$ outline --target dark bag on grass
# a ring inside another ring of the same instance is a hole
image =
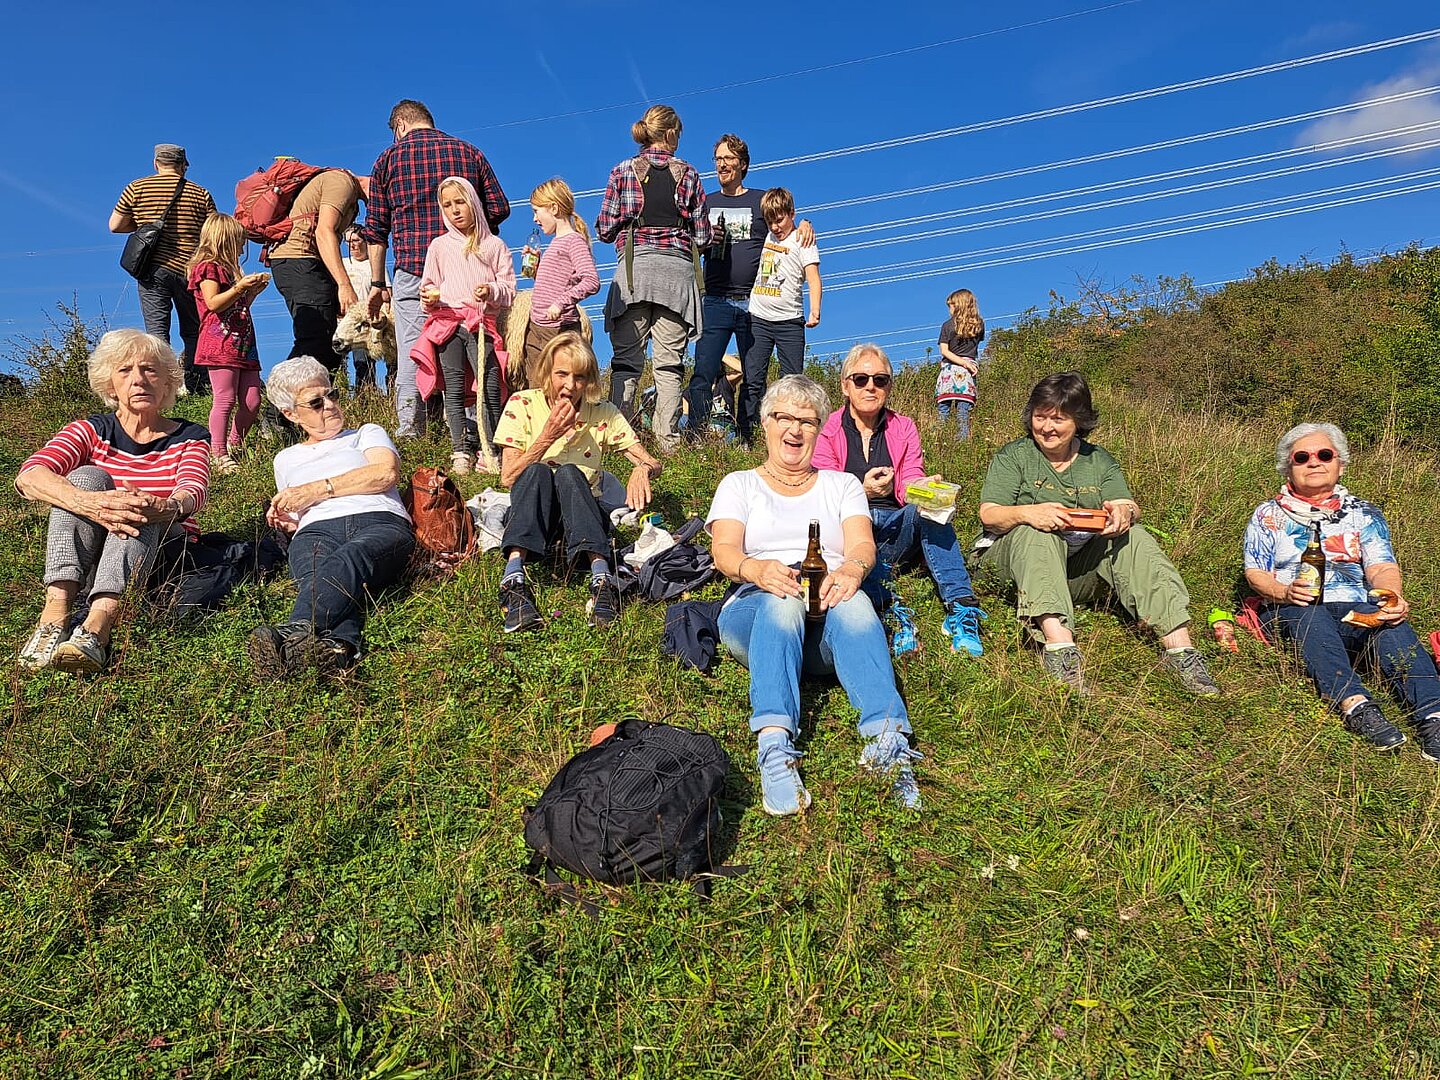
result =
[[[637,571],[624,562],[624,556],[634,550],[634,543],[617,552],[616,565],[622,595],[637,595],[642,599],[667,603],[707,584],[717,573],[709,550],[692,542],[705,525],[701,518],[691,518],[673,534],[675,545],[647,560]]]
[[[533,807],[525,812],[524,840],[534,853],[528,869],[532,877],[544,870],[549,883],[560,884],[555,867],[607,884],[685,879],[719,870],[722,817],[718,801],[729,770],[729,758],[714,737],[669,725],[630,719],[620,722],[612,735],[566,762]]]

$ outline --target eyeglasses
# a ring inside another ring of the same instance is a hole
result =
[[[872,375],[864,373],[852,373],[846,377],[858,388],[866,388],[872,380],[877,390],[886,390],[891,384],[893,375],[882,373]]]
[[[740,159],[738,157],[730,156],[724,156],[716,154],[713,160],[718,164],[725,164],[729,165],[738,164]]]
[[[797,425],[807,432],[817,432],[821,425],[820,419],[813,417],[797,417],[790,414],[772,411],[767,416],[777,424],[783,426]]]
[[[1327,447],[1312,452],[1303,450],[1295,451],[1291,456],[1291,463],[1297,465],[1303,465],[1308,463],[1312,456],[1321,463],[1328,463],[1335,459],[1337,455],[1336,451]]]
[[[332,403],[338,403],[340,396],[338,389],[332,387],[323,391],[320,396],[305,402],[296,401],[296,407],[311,410],[318,412],[322,410],[327,402]]]

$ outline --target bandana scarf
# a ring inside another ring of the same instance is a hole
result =
[[[1287,482],[1282,487],[1275,501],[1291,519],[1312,530],[1316,522],[1327,524],[1338,522],[1346,513],[1346,504],[1351,498],[1346,487],[1337,484],[1330,496],[1322,500],[1310,500],[1294,493]]]

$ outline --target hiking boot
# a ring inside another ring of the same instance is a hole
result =
[[[590,585],[590,597],[585,606],[589,623],[593,627],[604,627],[615,621],[619,617],[620,605],[620,597],[617,580],[613,575],[608,574],[599,578],[592,578]]]
[[[964,652],[975,658],[983,655],[983,648],[979,637],[980,621],[989,618],[987,614],[977,606],[957,601],[949,605],[950,614],[943,620],[942,626],[945,632],[950,635],[952,651],[957,653]]]
[[[72,673],[85,673],[92,674],[102,672],[108,663],[110,649],[93,633],[79,626],[72,634],[68,640],[59,644],[53,652],[51,664],[56,669]]]
[[[1405,734],[1386,719],[1380,707],[1372,701],[1366,701],[1353,709],[1344,718],[1344,726],[1350,731],[1367,739],[1374,747],[1383,751],[1394,750],[1407,740]],[[1422,753],[1426,752],[1422,743]]]
[[[1177,653],[1163,652],[1161,659],[1161,666],[1171,671],[1176,677],[1184,689],[1197,696],[1217,696],[1223,692],[1210,674],[1202,656],[1195,648],[1186,648]]]
[[[913,610],[897,602],[891,605],[888,614],[893,627],[891,642],[892,656],[896,658],[918,650],[919,646]]]
[[[450,475],[468,475],[473,471],[476,458],[474,454],[462,451],[452,452]]]
[[[766,813],[775,816],[786,816],[799,813],[811,804],[811,796],[805,788],[798,773],[798,762],[803,757],[787,736],[784,740],[766,741],[757,750],[757,765],[760,772],[762,785],[762,806]]]
[[[863,748],[860,763],[869,772],[891,778],[892,800],[903,809],[916,810],[921,809],[921,793],[911,763],[922,759],[922,755],[913,749],[904,733],[891,730],[866,741]]]
[[[1424,759],[1433,763],[1440,764],[1440,715],[1433,715],[1422,720],[1417,727],[1417,733],[1421,755]]]
[[[40,622],[29,639],[19,652],[17,662],[22,668],[32,671],[39,670],[51,665],[55,651],[65,636],[65,624]]]
[[[294,672],[313,663],[316,640],[308,623],[284,623],[276,625],[260,625],[253,629],[247,643],[247,653],[256,672],[262,679],[273,680],[283,679]]]
[[[506,634],[538,628],[543,624],[543,618],[538,608],[533,591],[523,575],[502,580],[499,592],[500,604],[504,613],[503,630]]]
[[[1041,657],[1042,665],[1046,673],[1078,694],[1084,696],[1089,695],[1083,677],[1083,661],[1079,648],[1071,644],[1056,650],[1044,649]]]
[[[314,639],[314,652],[316,664],[322,674],[335,675],[345,674],[358,663],[359,651],[356,647],[348,642],[326,636]]]

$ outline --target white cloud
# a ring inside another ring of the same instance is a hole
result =
[[[1296,138],[1296,146],[1351,138],[1418,124],[1440,123],[1440,92],[1379,105],[1322,119],[1302,129]],[[1432,51],[1417,63],[1389,79],[1363,87],[1355,96],[1354,101],[1362,101],[1421,89],[1440,84],[1440,51]],[[1364,144],[1373,147],[1440,138],[1440,127],[1429,131],[1412,133]]]

